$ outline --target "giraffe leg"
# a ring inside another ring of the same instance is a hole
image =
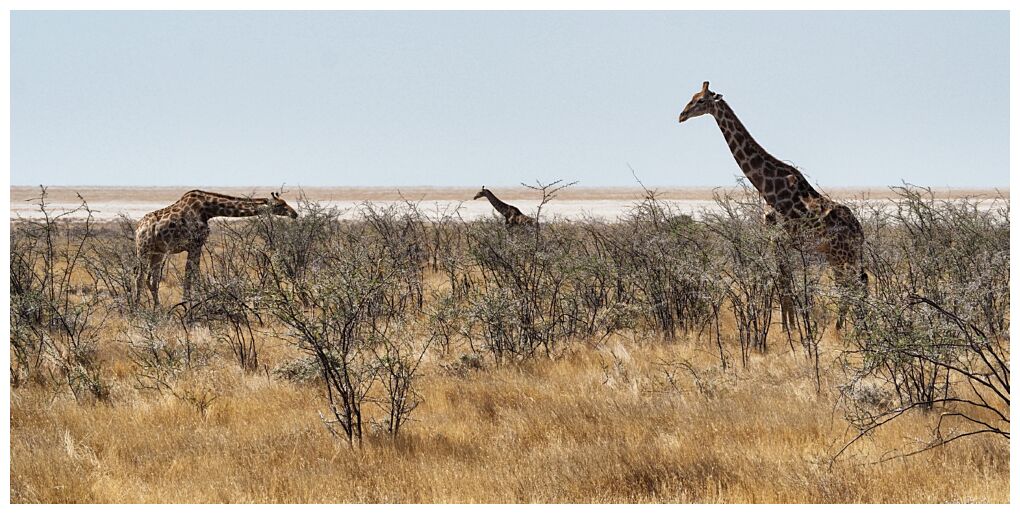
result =
[[[839,289],[838,300],[838,310],[836,324],[836,330],[843,330],[854,290],[854,281],[852,275],[845,265],[834,267],[834,279]]]
[[[793,294],[793,279],[788,261],[789,249],[782,238],[787,236],[778,234],[773,242],[773,249],[777,265],[777,281],[776,288],[780,309],[780,315],[782,327],[787,336],[788,340],[792,341],[792,330],[796,324],[795,305]],[[775,211],[770,211],[765,217],[765,223],[770,226],[776,226],[779,221]]]
[[[850,290],[849,300],[855,303],[850,305],[856,307],[853,314],[855,323],[860,323],[863,319],[863,312],[861,308],[869,295],[868,286],[868,274],[862,269],[855,270],[848,266],[847,273],[847,278]]]
[[[133,297],[134,301],[134,305],[136,308],[140,306],[142,290],[148,276],[143,256],[139,255],[137,260],[135,274],[135,288]]]
[[[789,335],[791,332],[796,321],[795,314],[795,308],[793,300],[791,296],[788,292],[782,292],[780,295],[780,306],[782,325],[784,331]]]
[[[793,296],[793,279],[786,261],[787,253],[781,248],[777,248],[778,268],[778,292],[782,325],[783,329],[789,338],[796,322],[795,313],[795,304]]]
[[[183,298],[185,302],[190,302],[191,296],[191,288],[200,263],[201,248],[190,250],[189,249],[187,257],[183,289]]]
[[[153,301],[153,308],[155,309],[159,307],[159,284],[161,279],[163,260],[164,255],[158,254],[154,254],[149,257],[148,270],[149,288]]]

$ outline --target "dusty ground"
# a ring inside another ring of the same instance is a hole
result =
[[[292,197],[302,190],[311,201],[398,201],[403,199],[431,201],[438,200],[470,200],[479,188],[470,187],[454,188],[442,188],[419,186],[397,187],[308,187],[288,186],[284,191]],[[48,190],[53,202],[75,202],[77,192],[90,201],[103,202],[173,202],[192,187],[107,187],[85,186],[51,186]],[[574,186],[565,190],[557,197],[561,200],[614,200],[635,201],[644,197],[641,188],[621,187],[588,187]],[[714,191],[734,190],[730,188],[696,188],[652,187],[663,200],[712,200]],[[857,199],[861,198],[882,199],[894,197],[888,188],[831,188],[824,191],[835,199]],[[271,186],[239,187],[210,187],[196,188],[236,195],[266,196],[279,188]],[[933,189],[937,198],[955,198],[965,196],[991,197],[997,194],[995,190],[979,189],[943,189]],[[517,187],[491,187],[500,197],[508,200],[531,199],[539,196],[533,190]],[[35,186],[11,186],[10,191],[12,203],[19,203],[38,196],[39,188]],[[1008,188],[1001,192],[1008,197]]]
[[[342,217],[352,219],[362,202],[371,202],[379,206],[402,204],[406,201],[416,202],[429,217],[456,215],[466,220],[490,216],[495,212],[485,199],[471,200],[478,189],[416,187],[386,188],[353,188],[293,187],[284,191],[284,198],[293,203],[303,193],[308,200],[348,211]],[[84,187],[52,187],[48,189],[48,202],[53,210],[72,210],[80,205],[79,194],[87,201],[96,219],[111,220],[122,214],[135,219],[172,203],[191,187]],[[574,187],[564,190],[543,209],[543,218],[557,217],[575,219],[590,216],[611,220],[624,216],[643,198],[645,192],[636,188],[593,188]],[[731,188],[707,189],[658,188],[657,195],[664,203],[685,213],[696,216],[701,212],[717,209],[713,194],[737,191]],[[13,186],[11,190],[11,218],[37,218],[40,214],[38,208],[39,187]],[[493,189],[499,197],[518,206],[526,213],[534,215],[542,197],[539,193],[522,187]],[[883,203],[894,195],[889,189],[835,189],[826,192],[839,200]],[[963,197],[994,198],[1001,194],[1008,198],[1008,191],[942,189],[934,191],[936,197],[949,199]],[[275,189],[268,187],[210,187],[204,189],[233,195],[265,197]],[[71,217],[84,217],[79,213]]]

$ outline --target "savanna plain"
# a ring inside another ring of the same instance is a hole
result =
[[[647,191],[632,194],[618,219],[542,216],[558,202],[590,199],[596,193],[549,187],[519,191],[539,220],[538,226],[508,227],[495,215],[470,219],[422,208],[422,198],[379,204],[370,198],[345,212],[292,191],[297,220],[270,216],[215,221],[190,298],[183,299],[184,255],[168,260],[157,309],[146,291],[136,295],[133,219],[95,216],[75,197],[47,204],[45,190],[31,192],[35,214],[11,219],[11,500],[18,503],[223,502],[667,502],[726,503],[1009,502],[1009,202],[1005,193],[971,192],[949,195],[912,187],[889,189],[877,203],[844,199],[864,225],[867,292],[838,288],[826,263],[781,228],[763,224],[760,200],[743,190],[706,194],[714,208],[690,213]],[[836,329],[841,305],[846,312],[845,325]]]

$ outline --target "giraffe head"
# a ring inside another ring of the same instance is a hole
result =
[[[271,214],[282,216],[287,216],[293,218],[298,218],[298,213],[281,198],[278,193],[272,192],[269,200],[270,210]]]
[[[716,103],[721,100],[722,95],[709,90],[709,82],[705,81],[700,91],[695,94],[683,110],[679,116],[679,122],[682,123],[688,119],[703,115],[707,113],[714,114]]]
[[[479,192],[472,198],[474,199],[478,199],[484,197],[488,191],[484,186],[483,186]]]

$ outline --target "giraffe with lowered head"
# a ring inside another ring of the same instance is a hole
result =
[[[849,208],[834,201],[816,191],[796,168],[774,157],[755,141],[720,94],[710,91],[707,80],[679,115],[679,123],[708,113],[715,119],[738,165],[772,210],[769,214],[769,222],[779,222],[798,241],[811,241],[812,249],[823,255],[833,271],[835,282],[843,288],[866,292],[868,278],[861,266],[863,235],[862,227]],[[841,327],[847,310],[846,301],[840,301],[837,329]]]
[[[499,213],[505,217],[507,226],[526,225],[535,225],[535,219],[525,215],[516,207],[501,201],[489,190],[484,187],[472,198],[477,199],[484,197],[488,199],[490,203]]]
[[[274,192],[270,198],[246,198],[196,190],[186,192],[178,201],[169,206],[146,214],[139,222],[135,235],[136,253],[139,263],[136,275],[135,303],[139,302],[143,284],[147,279],[154,307],[160,305],[158,292],[163,262],[168,255],[187,251],[183,296],[186,301],[190,299],[191,285],[198,270],[201,251],[210,233],[208,221],[215,217],[250,217],[265,213],[296,218],[299,214]]]

